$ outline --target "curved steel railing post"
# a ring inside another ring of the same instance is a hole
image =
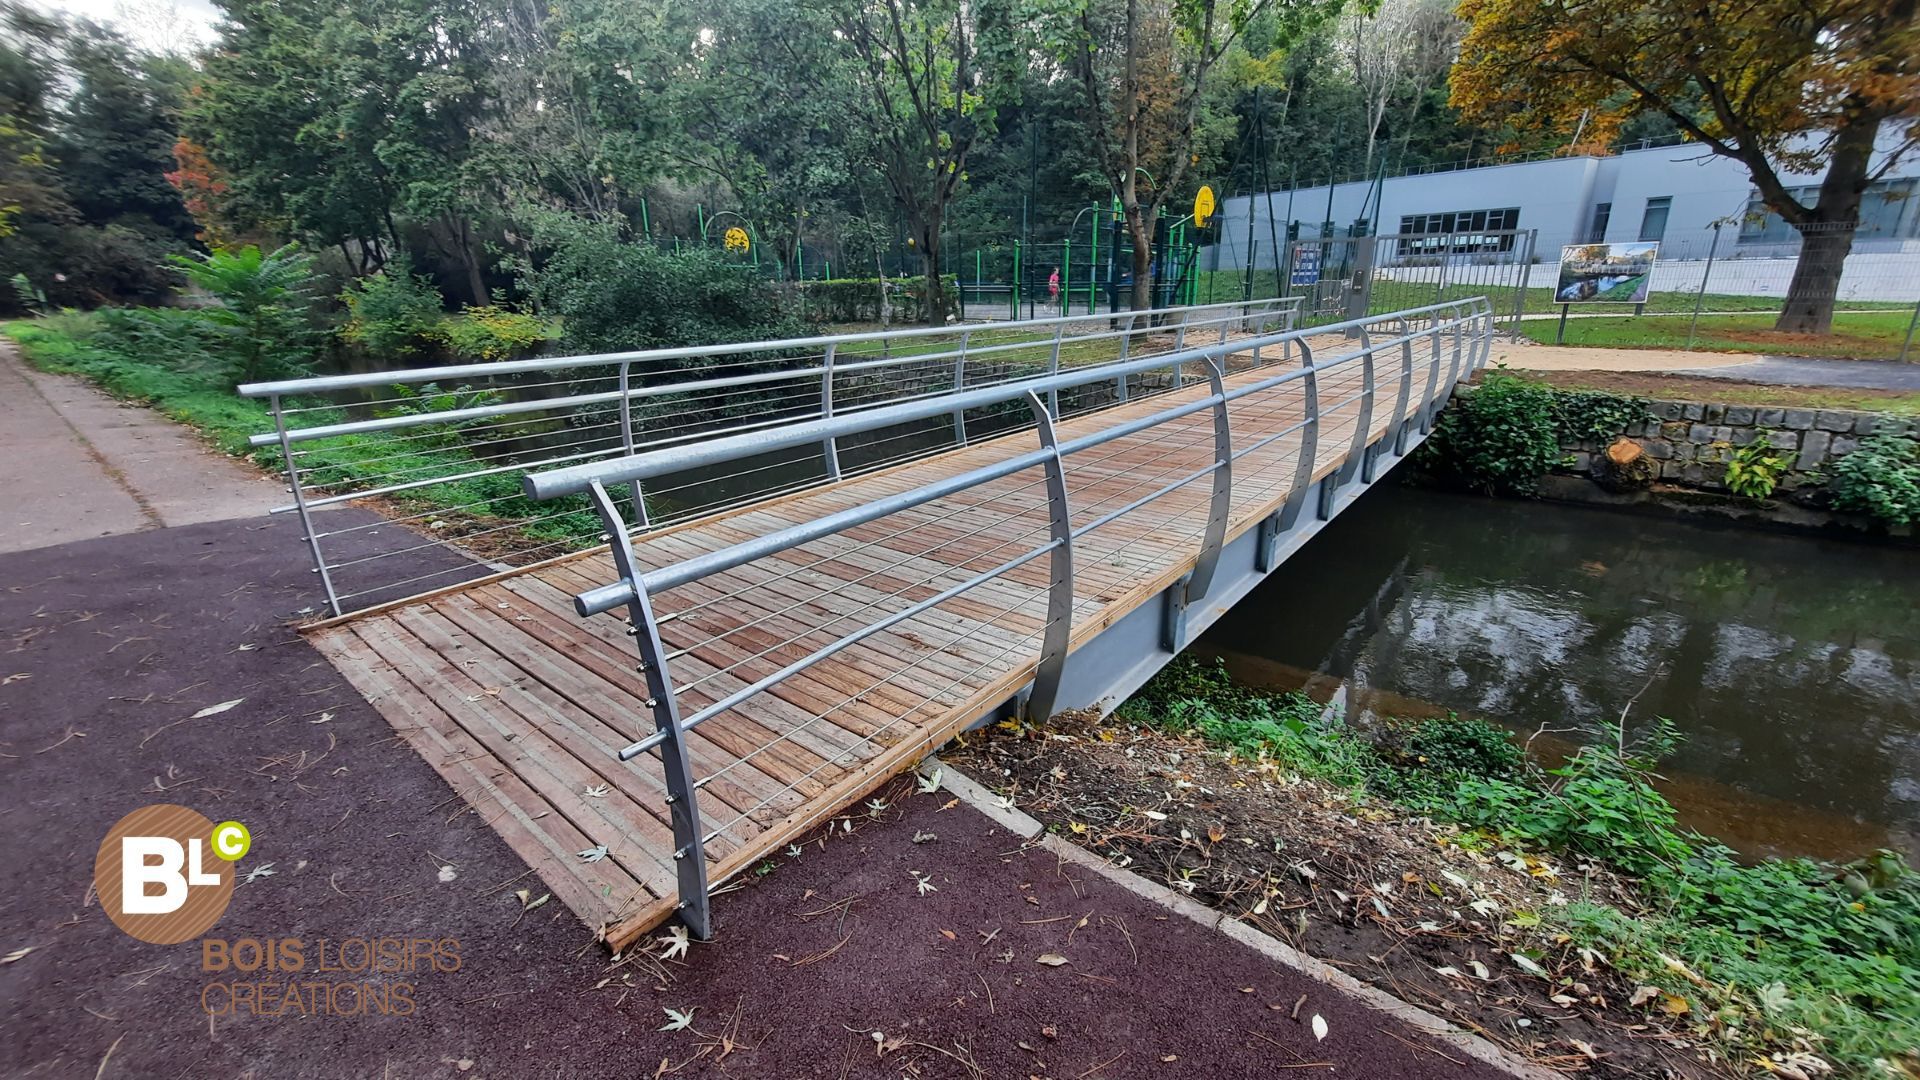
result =
[[[1361,473],[1365,465],[1366,479],[1371,480],[1371,467],[1366,465],[1376,387],[1376,370],[1369,329],[1363,325],[1357,329],[1362,345],[1361,357],[1363,386],[1360,396],[1354,434],[1347,457],[1338,474],[1338,484],[1345,486]]]
[[[302,538],[307,544],[314,562],[314,571],[319,577],[332,615],[337,616],[343,614],[319,541],[319,536],[314,526],[291,447],[280,395],[270,395],[269,405],[289,482],[289,491],[293,498],[303,534]]]
[[[1430,434],[1435,420],[1435,404],[1439,383],[1439,374],[1444,347],[1441,327],[1436,319],[1431,329],[1429,336],[1432,345],[1431,356],[1428,362],[1429,372],[1420,417],[1420,430],[1423,435]]]
[[[1391,436],[1394,453],[1398,455],[1405,453],[1408,424],[1407,410],[1410,403],[1414,366],[1413,341],[1408,320],[1403,317],[1399,320],[1402,350],[1402,368],[1395,409]]]
[[[1051,348],[1048,369],[1048,375],[1059,375],[1063,335],[1065,328],[1064,324],[1056,328]],[[1058,389],[1054,388],[1048,390],[1048,407],[1052,414],[1057,416],[1059,412]]]
[[[829,343],[824,349],[821,373],[820,417],[829,420],[834,414],[834,363],[837,343]],[[835,481],[841,479],[841,469],[837,447],[837,437],[829,435],[823,440],[822,445],[828,479]]]
[[[1232,468],[1233,451],[1223,370],[1223,357],[1206,359],[1206,371],[1211,385],[1213,398],[1214,470],[1209,514],[1202,549],[1186,588],[1186,596],[1189,602],[1205,596],[1212,582],[1224,542],[1231,508]]]
[[[629,635],[634,636],[640,657],[639,671],[644,676],[660,748],[675,848],[673,856],[679,896],[679,914],[692,936],[704,940],[712,937],[706,861],[695,787],[675,693],[655,619],[627,528],[605,487],[596,480],[589,489],[594,506],[610,535],[612,560],[628,588]]]
[[[1301,445],[1296,464],[1292,487],[1279,515],[1278,527],[1282,532],[1291,529],[1297,521],[1306,499],[1317,464],[1319,413],[1317,375],[1310,345],[1304,339],[1299,342],[1304,372],[1303,409]]]
[[[1030,392],[1027,398],[1035,419],[1041,446],[1051,452],[1044,465],[1048,498],[1050,539],[1055,545],[1051,551],[1047,618],[1036,674],[1026,710],[1027,719],[1038,722],[1050,718],[1054,710],[1071,636],[1074,605],[1071,512],[1066,483],[1064,461],[1060,453],[1053,416],[1037,394]]]

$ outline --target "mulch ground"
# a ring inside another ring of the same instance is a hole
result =
[[[1490,848],[1454,831],[1354,799],[1346,790],[1288,775],[1271,762],[1234,758],[1187,739],[1117,722],[1061,716],[1042,733],[995,730],[943,756],[1065,837],[1146,877],[1183,891],[1361,979],[1551,1068],[1593,1075],[1642,1078],[1716,1076],[1687,1030],[1689,1019],[1664,1011],[1682,1009],[1689,988],[1679,973],[1663,988],[1644,987],[1607,967],[1603,958],[1536,931],[1540,913],[1581,898],[1634,910],[1631,888],[1602,869]]]
[[[624,958],[610,958],[498,838],[286,622],[318,600],[292,520],[199,524],[0,556],[0,856],[10,868],[0,922],[0,1072],[27,1077],[407,1076],[1096,1077],[1475,1077],[1495,1074],[1315,982],[1014,839],[950,797],[899,784],[716,900],[717,940],[674,957],[671,936]],[[201,1006],[207,986],[236,976],[203,973],[198,945],[143,945],[113,927],[90,893],[93,854],[110,825],[128,811],[160,801],[247,823],[254,838],[229,909],[209,936],[341,941],[380,936],[458,940],[458,968],[412,975],[412,1015],[305,1013],[210,1015]],[[237,699],[240,704],[196,720],[196,711]],[[427,551],[421,573],[454,555]]]

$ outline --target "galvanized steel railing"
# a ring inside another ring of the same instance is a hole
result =
[[[1372,482],[1383,452],[1404,453],[1412,437],[1426,433],[1454,385],[1484,364],[1493,324],[1492,305],[1479,297],[1305,330],[1258,335],[1160,356],[1014,380],[871,409],[529,474],[523,489],[535,501],[588,494],[609,536],[618,580],[578,594],[575,605],[583,617],[625,608],[647,683],[652,730],[618,752],[622,761],[661,750],[674,836],[682,918],[698,936],[708,935],[708,846],[787,806],[795,785],[856,754],[850,747],[774,795],[739,806],[718,827],[703,827],[699,792],[771,745],[695,778],[686,734],[870,638],[915,619],[921,640],[966,622],[930,618],[935,609],[963,598],[976,601],[972,626],[944,643],[1000,650],[854,744],[861,747],[902,728],[924,707],[951,708],[983,679],[1033,668],[1025,713],[1042,720],[1053,711],[1079,606],[1096,602],[1076,595],[1074,568],[1125,556],[1138,539],[1095,542],[1099,530],[1189,485],[1207,485],[1205,520],[1186,522],[1178,539],[1193,544],[1194,568],[1169,597],[1170,612],[1208,593],[1224,546],[1236,489],[1264,507],[1269,494],[1280,505],[1260,523],[1257,569],[1271,570],[1278,538],[1294,527],[1315,490],[1319,518],[1331,517],[1341,493]],[[1007,438],[999,460],[663,566],[642,566],[614,491],[677,473],[814,445],[830,456],[834,442],[892,426],[1023,401],[1038,446]],[[1091,384],[1169,369],[1200,368],[1211,391],[1062,438],[1058,401]],[[948,501],[936,517],[891,526],[887,544],[828,554],[741,587],[725,582],[683,593],[663,610],[662,596],[940,500]],[[771,588],[753,621],[669,650],[660,627],[675,619],[701,624],[719,601]],[[875,661],[891,673],[828,709],[817,709],[771,741],[779,744],[909,673],[924,680],[938,652]],[[1125,439],[1134,440],[1121,491],[1079,503],[1096,484],[1115,486],[1112,464],[1075,486],[1074,456]],[[1315,482],[1328,450],[1321,435],[1333,417],[1352,422],[1334,472]],[[1196,467],[1193,428],[1168,428],[1170,421],[1203,414],[1210,417],[1211,453]],[[1039,475],[1026,486],[979,502],[960,501],[971,490],[1030,471]],[[873,568],[850,582],[811,572],[831,558]],[[779,637],[785,616],[804,607],[825,620]],[[1046,557],[1045,585],[1014,581],[1014,571]],[[1021,633],[1014,612],[1046,610],[1040,627]],[[957,562],[927,558],[946,548],[973,552]],[[1385,436],[1375,442],[1376,412],[1389,408]],[[1255,473],[1240,477],[1234,464],[1257,454]],[[704,703],[683,710],[683,698],[697,688]],[[945,674],[971,662],[947,653]],[[1232,409],[1246,419],[1237,444]]]
[[[1013,379],[1177,352],[1199,341],[1218,342],[1293,327],[1298,301],[1284,299],[974,325],[916,328],[771,341],[340,375],[244,385],[239,393],[267,401],[275,429],[252,437],[253,447],[279,447],[293,499],[273,513],[296,513],[333,615],[598,545],[604,531],[584,501],[537,507],[522,498],[516,479],[525,472],[616,457],[804,420],[850,414]],[[953,409],[949,425],[926,420],[893,430],[867,429],[853,441],[829,439],[801,455],[734,463],[725,473],[668,475],[643,492],[636,484],[619,493],[625,521],[645,528],[943,449],[1003,426],[1004,416]],[[1054,403],[1069,413],[1179,384],[1182,369],[1153,364]],[[350,519],[316,520],[315,512],[355,504],[379,512]]]

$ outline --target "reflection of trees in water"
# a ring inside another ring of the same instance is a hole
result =
[[[1912,828],[1920,818],[1920,587],[1899,563],[1911,555],[1867,547],[1712,529],[1534,504],[1501,503],[1392,491],[1304,551],[1276,586],[1318,578],[1305,609],[1348,620],[1343,632],[1311,654],[1275,657],[1521,727],[1590,724],[1616,715],[1639,693],[1635,716],[1671,716],[1690,737],[1672,767],[1719,778],[1751,791]]]

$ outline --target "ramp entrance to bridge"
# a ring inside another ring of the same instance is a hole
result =
[[[711,891],[915,763],[958,731],[996,717],[1115,706],[1425,437],[1451,390],[1485,362],[1493,311],[1479,297],[1300,330],[1286,301],[1122,315],[528,362],[399,374],[245,387],[273,403],[279,445],[334,616],[310,625],[308,636],[561,898],[617,950],[676,914],[700,937],[714,931]]]

